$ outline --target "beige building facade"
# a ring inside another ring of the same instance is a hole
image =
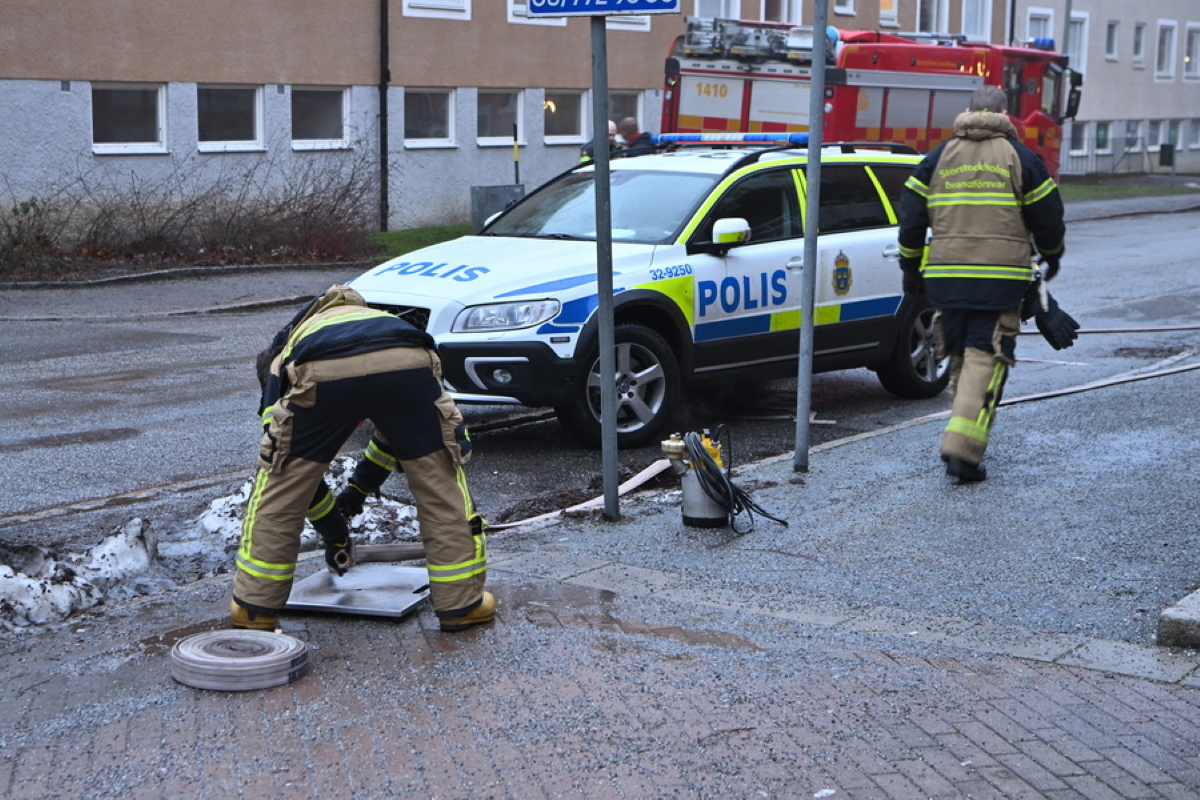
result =
[[[591,138],[591,29],[589,18],[529,18],[526,0],[211,0],[200,3],[173,3],[156,0],[3,0],[0,17],[0,196],[6,204],[48,195],[82,179],[156,181],[183,174],[195,185],[245,173],[266,181],[323,162],[358,163],[375,174],[381,226],[394,229],[469,221],[472,187],[520,184],[530,190],[579,161],[579,147]],[[810,24],[814,14],[811,0],[681,0],[682,14],[610,17],[606,25],[610,117],[637,117],[642,131],[659,132],[664,60],[687,15]],[[828,23],[836,28],[965,33],[973,38],[1002,41],[1010,35],[1010,5],[1002,0],[828,0]]]

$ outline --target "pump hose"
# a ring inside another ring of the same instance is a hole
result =
[[[728,511],[729,526],[739,535],[753,530],[755,513],[787,527],[787,522],[772,515],[756,504],[748,493],[733,484],[729,478],[728,471],[717,464],[705,446],[700,435],[694,432],[684,433],[684,443],[691,465],[705,494]],[[738,516],[742,514],[746,514],[747,526],[743,529],[738,528]],[[718,434],[724,429],[728,435],[726,427],[722,425],[715,430]],[[731,458],[725,458],[728,464]]]

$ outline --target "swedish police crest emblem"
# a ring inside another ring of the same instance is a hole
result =
[[[832,281],[833,287],[837,295],[844,295],[848,293],[852,284],[852,271],[850,267],[850,259],[841,250],[836,258]]]

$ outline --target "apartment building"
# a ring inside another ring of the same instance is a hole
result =
[[[1134,3],[1117,0],[1018,0],[1014,7],[1015,30],[1020,39],[1051,35],[1071,57],[1071,66],[1084,74],[1084,90],[1078,115],[1065,133],[1062,172],[1066,174],[1117,172],[1161,172],[1200,173],[1200,3],[1195,0],[1144,0]],[[1174,167],[1162,164],[1173,156]]]
[[[281,180],[320,163],[373,170],[381,225],[394,229],[467,221],[471,211],[470,186],[521,184],[531,189],[577,162],[581,145],[591,138],[591,20],[530,18],[526,0],[209,0],[200,4],[143,0],[6,0],[0,4],[0,205],[10,206],[32,197],[43,197],[83,180],[146,183],[184,175],[192,187],[242,174],[249,180]],[[810,24],[814,0],[683,0],[683,15],[614,16],[606,20],[610,116],[638,118],[642,129],[657,133],[661,109],[664,60],[687,15]],[[829,0],[829,25],[846,28],[965,33],[975,38],[1002,41],[1008,34],[1005,5],[997,0]]]

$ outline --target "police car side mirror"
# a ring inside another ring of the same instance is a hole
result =
[[[710,253],[720,255],[724,254],[733,247],[748,243],[751,237],[749,222],[743,218],[722,218],[714,222],[712,230],[712,242],[693,243],[688,245],[688,253]]]

